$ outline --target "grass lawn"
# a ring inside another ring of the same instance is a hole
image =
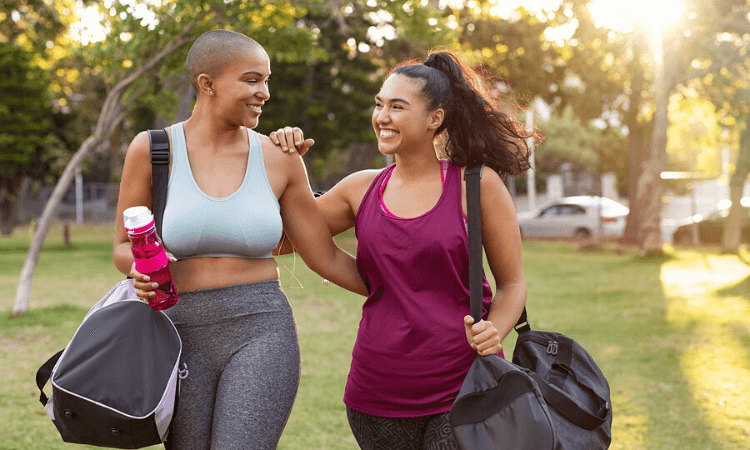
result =
[[[709,251],[671,250],[668,258],[638,259],[631,250],[579,252],[574,245],[561,242],[524,242],[524,263],[529,293],[527,306],[532,327],[561,332],[573,337],[591,353],[609,379],[614,413],[612,449],[736,450],[750,448],[750,255],[724,256]],[[51,229],[34,280],[29,311],[25,317],[10,318],[18,278],[31,237],[25,228],[0,241],[0,450],[87,448],[63,443],[39,402],[34,380],[36,370],[50,355],[65,346],[88,309],[122,277],[111,262],[112,227],[72,227],[72,247],[63,247],[60,228]],[[360,314],[361,298],[334,285],[327,286],[297,258],[295,272],[305,289],[296,289],[288,271],[281,267],[282,283],[295,311],[302,349],[302,378],[297,401],[280,444],[279,449],[356,449],[341,400]],[[351,252],[356,244],[350,233],[336,240]],[[504,342],[508,359],[515,341],[514,331]],[[290,269],[294,266],[292,256],[281,259]]]

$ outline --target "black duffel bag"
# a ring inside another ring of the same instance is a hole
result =
[[[515,328],[519,335],[511,363],[496,355],[477,356],[468,373],[449,415],[449,419],[459,446],[464,450],[602,450],[610,447],[612,416],[609,386],[605,377],[592,358],[579,344],[562,334],[531,330],[525,308]],[[481,166],[466,169],[471,306],[471,312],[475,322],[481,320],[482,296],[482,258],[481,215],[479,192]]]

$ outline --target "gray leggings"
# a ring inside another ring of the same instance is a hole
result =
[[[300,381],[300,360],[299,343],[291,307],[277,280],[259,282],[181,292],[178,304],[165,311],[177,328],[183,344],[181,363],[185,363],[189,374],[181,383],[179,402],[165,446],[169,449],[195,450],[256,450],[275,449],[291,411]]]

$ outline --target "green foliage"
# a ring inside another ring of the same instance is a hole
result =
[[[40,177],[45,174],[46,164],[46,151],[61,147],[60,141],[53,133],[53,111],[48,90],[49,80],[45,72],[31,63],[33,55],[14,44],[0,43],[0,201],[9,201],[14,199],[19,181],[23,176]]]
[[[544,173],[557,172],[561,164],[566,162],[573,163],[574,167],[595,173],[614,172],[621,181],[627,179],[627,141],[618,128],[608,127],[602,130],[590,124],[585,124],[574,114],[572,106],[568,106],[560,113],[556,113],[551,116],[549,121],[540,125],[541,130],[545,137],[545,141],[538,145],[535,151],[537,170]]]
[[[562,163],[569,162],[581,169],[595,172],[598,168],[600,161],[597,151],[599,135],[599,131],[592,126],[583,125],[579,118],[575,116],[571,107],[567,107],[559,114],[553,114],[548,122],[541,125],[542,132],[545,136],[545,141],[538,145],[535,150],[536,169],[542,172],[557,172]]]
[[[490,4],[486,4],[478,12],[475,7],[452,12],[461,30],[460,40],[462,50],[472,56],[476,63],[483,65],[491,77],[503,83],[505,90],[511,90],[514,97],[522,104],[530,103],[538,95],[551,104],[555,101],[556,86],[561,86],[565,71],[559,51],[546,40],[544,32],[550,24],[543,22],[523,8],[517,9],[514,19],[504,20],[489,14]]]
[[[707,100],[685,92],[673,96],[670,114],[670,127],[668,131],[667,164],[667,170],[694,172],[717,173],[721,171],[721,127],[713,104]]]
[[[65,16],[71,14],[73,1],[65,0],[53,2],[41,0],[0,0],[0,35],[6,43],[19,41],[28,49],[47,49],[46,43],[53,40],[66,29]]]

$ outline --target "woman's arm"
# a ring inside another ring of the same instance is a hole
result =
[[[381,171],[377,170],[363,170],[350,175],[343,179],[327,192],[316,198],[317,204],[329,228],[331,235],[335,236],[355,226],[356,213],[363,198],[374,178]],[[290,253],[295,250],[292,241],[287,234],[285,229],[285,235],[274,253],[281,255]]]
[[[522,262],[520,232],[512,199],[504,183],[495,171],[487,168],[483,172],[481,180],[481,202],[483,243],[490,267],[496,282],[496,289],[487,320],[472,325],[473,321],[470,315],[464,318],[468,338],[471,345],[482,355],[494,354],[500,351],[502,341],[509,333],[516,323],[525,305],[527,292]]]
[[[291,154],[286,156],[288,175],[288,183],[279,201],[286,235],[294,244],[295,249],[310,268],[323,277],[351,291],[367,296],[367,290],[357,270],[355,258],[342,250],[334,243],[327,219],[321,212],[310,187],[303,161],[300,156]]]
[[[136,271],[131,250],[131,244],[124,226],[123,211],[131,206],[147,206],[150,210],[152,206],[151,177],[151,169],[149,139],[147,133],[143,132],[137,135],[129,146],[125,159],[120,186],[116,222],[116,229],[113,246],[113,260],[119,271],[133,278],[133,284],[139,297],[145,300],[153,296],[157,284],[150,281],[149,277]]]

